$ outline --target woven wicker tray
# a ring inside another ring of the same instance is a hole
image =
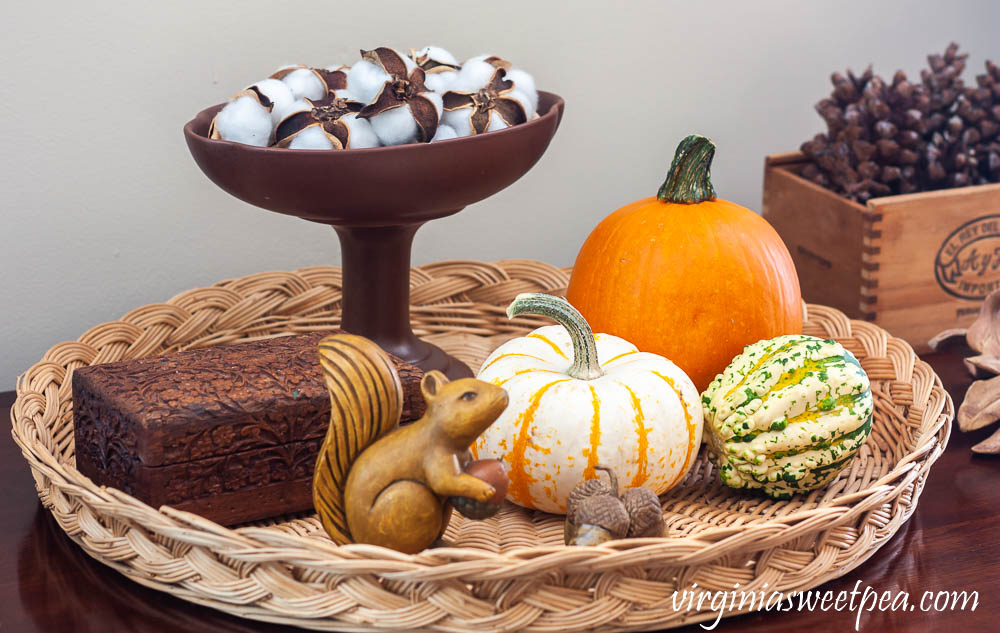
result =
[[[74,342],[59,343],[19,379],[12,415],[13,434],[32,470],[39,497],[68,535],[93,557],[141,584],[242,617],[326,630],[425,628],[444,631],[526,631],[639,630],[664,628],[715,618],[706,601],[705,610],[673,610],[672,592],[697,586],[699,590],[794,591],[808,589],[847,572],[871,556],[913,512],[929,469],[947,443],[954,406],[933,371],[906,344],[867,322],[850,321],[834,309],[810,305],[806,333],[838,340],[858,357],[871,379],[876,408],[872,437],[849,467],[827,487],[790,501],[775,501],[722,488],[703,452],[683,483],[662,498],[669,537],[615,542],[596,548],[563,547],[561,518],[508,506],[486,522],[465,521],[456,515],[445,536],[456,546],[406,555],[367,545],[333,546],[311,514],[230,529],[168,507],[154,509],[119,491],[97,487],[75,469],[69,373],[76,367],[258,337],[331,328],[339,323],[340,270],[320,266],[295,271],[262,273],[185,292],[164,303],[139,307],[118,321],[95,326]],[[564,292],[569,272],[540,262],[511,260],[492,263],[446,262],[413,269],[411,279],[414,329],[475,368],[499,342],[542,324],[540,319],[507,320],[502,309],[519,291]]]

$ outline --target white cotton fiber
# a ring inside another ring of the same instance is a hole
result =
[[[342,99],[349,101],[361,102],[360,98],[347,88],[342,89],[334,91],[334,97]]]
[[[384,111],[369,118],[373,130],[383,145],[398,145],[416,142],[419,132],[418,127],[408,104],[404,104],[403,106]]]
[[[272,122],[271,113],[252,96],[246,95],[233,100],[220,111],[215,120],[215,128],[220,136],[226,140],[257,146],[264,147],[269,145],[272,131]]]
[[[450,111],[445,111],[442,116],[442,123],[455,131],[457,137],[470,136],[473,132],[470,121],[471,116],[473,112],[473,108],[469,107]]]
[[[496,112],[491,110],[490,113],[490,121],[485,132],[489,132],[504,129],[509,127],[504,121]]]
[[[315,73],[305,67],[291,71],[281,79],[290,89],[295,99],[303,98],[314,100],[318,100],[324,97],[326,92],[326,88],[324,84]]]
[[[521,91],[517,89],[515,89],[505,95],[507,97],[518,101],[522,106],[524,108],[527,120],[531,119],[535,112],[535,108],[530,98]],[[537,97],[534,101],[537,102]]]
[[[348,127],[350,132],[348,145],[348,149],[356,149],[377,147],[381,144],[369,121],[365,119],[357,118],[357,113],[349,113],[340,118]]]
[[[303,99],[299,99],[292,102],[281,111],[277,119],[277,124],[292,114],[299,112],[306,112],[312,110],[312,105]],[[272,114],[276,114],[273,111]]]
[[[419,95],[431,101],[434,105],[440,120],[443,110],[443,103],[441,95],[433,92],[424,92]]]
[[[379,66],[365,60],[359,60],[347,72],[347,90],[356,96],[358,101],[367,104],[372,102],[386,82],[392,78]]]
[[[430,142],[434,142],[456,138],[458,135],[453,127],[443,124],[439,124],[435,135]]]
[[[527,97],[530,102],[530,107],[529,118],[537,110],[538,104],[538,94],[535,81],[532,75],[521,69],[517,68],[513,68],[507,72],[506,77],[514,83],[516,91],[520,92]]]
[[[406,55],[396,49],[392,49],[402,58],[404,62],[406,67],[406,72],[408,76],[417,66],[416,62]]]
[[[309,127],[302,131],[294,137],[288,146],[289,149],[328,150],[334,149],[334,145],[324,133],[320,127],[318,125]]]
[[[481,89],[486,86],[495,70],[494,66],[484,61],[486,56],[480,56],[468,60],[464,62],[461,69],[458,73],[450,89],[465,92],[474,92]]]
[[[451,90],[458,76],[458,71],[443,71],[445,72],[428,73],[425,78],[425,84],[428,89],[440,93]]]
[[[428,57],[431,59],[440,63],[458,65],[457,59],[448,51],[442,47],[432,46],[425,46],[416,52],[416,57]]]
[[[251,87],[256,87],[258,91],[269,99],[273,105],[271,112],[272,122],[276,125],[283,117],[283,113],[289,109],[295,100],[291,90],[287,84],[282,81],[275,79],[265,79],[254,84]]]

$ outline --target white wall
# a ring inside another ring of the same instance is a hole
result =
[[[93,324],[117,318],[133,307],[165,299],[182,290],[257,271],[340,263],[335,235],[324,227],[249,207],[215,188],[191,161],[180,130],[195,113],[285,63],[329,64],[354,61],[359,47],[443,45],[462,57],[490,51],[512,60],[535,74],[540,87],[562,94],[568,103],[561,130],[537,167],[508,190],[459,214],[424,227],[415,239],[415,264],[445,259],[537,258],[568,266],[591,227],[620,205],[656,192],[677,141],[692,130],[711,136],[719,144],[713,178],[721,196],[758,209],[763,158],[769,153],[793,150],[822,126],[811,106],[828,92],[830,71],[873,63],[886,77],[899,67],[915,75],[926,54],[958,39],[971,54],[976,72],[986,57],[1000,59],[1000,12],[988,2],[652,2],[550,2],[511,0],[502,3],[383,1],[285,3],[244,0],[237,2],[6,2],[0,20],[0,199],[3,210],[0,271],[0,390],[13,389],[16,375],[36,361],[52,343],[76,337]]]

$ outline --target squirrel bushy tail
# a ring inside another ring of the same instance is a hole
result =
[[[325,382],[331,398],[331,415],[328,431],[320,450],[314,474],[313,498],[315,507],[325,530],[340,545],[354,542],[347,525],[344,493],[349,472],[357,457],[380,437],[398,425],[403,408],[403,389],[399,378],[387,354],[373,342],[363,337],[347,334],[336,334],[324,338],[319,344],[319,358]]]

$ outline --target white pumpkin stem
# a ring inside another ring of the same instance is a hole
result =
[[[573,346],[573,361],[566,374],[576,379],[591,380],[604,375],[599,364],[594,336],[591,328],[582,314],[563,298],[541,293],[522,293],[517,296],[507,308],[508,319],[523,314],[532,314],[550,317],[563,326],[569,333]]]

